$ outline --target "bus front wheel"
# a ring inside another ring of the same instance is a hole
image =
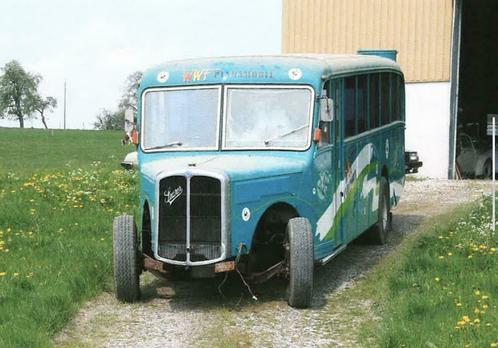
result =
[[[126,215],[122,215],[115,218],[113,224],[113,250],[114,272],[114,277],[116,289],[116,296],[118,300],[126,302],[132,302],[137,301],[140,297],[140,291],[139,276],[141,272],[141,258],[139,254],[136,225],[132,216]]]
[[[310,222],[305,218],[297,217],[289,220],[286,231],[286,241],[285,245],[286,253],[286,258],[289,278],[288,291],[288,304],[293,307],[298,308],[305,308],[311,305],[313,285],[313,236]]]

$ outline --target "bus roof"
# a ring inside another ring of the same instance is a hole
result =
[[[380,70],[392,70],[401,72],[399,65],[395,62],[389,59],[376,56],[364,55],[299,54],[290,54],[288,55],[271,55],[202,58],[171,61],[157,66],[145,72],[142,81],[142,89],[154,85],[172,85],[228,83],[315,83],[318,76],[322,79],[327,79],[339,75]]]

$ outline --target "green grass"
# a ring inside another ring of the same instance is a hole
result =
[[[363,295],[373,297],[376,301],[380,319],[366,325],[365,338],[374,335],[377,346],[386,347],[498,347],[498,270],[497,237],[490,238],[490,203],[489,199],[475,207],[456,212],[444,218],[430,221],[434,224],[421,233],[404,241],[399,249],[382,261],[359,288]]]
[[[0,128],[0,147],[1,151],[0,160],[0,175],[11,171],[19,175],[41,170],[50,170],[63,168],[68,164],[72,167],[88,166],[93,161],[108,162],[113,165],[121,160],[129,152],[134,149],[130,146],[122,146],[120,140],[123,135],[123,131],[104,131],[61,130],[17,129]]]
[[[111,287],[112,265],[112,218],[123,212],[135,213],[137,197],[137,175],[120,169],[119,162],[133,148],[120,146],[121,132],[59,131],[27,130],[0,129],[0,144],[3,150],[0,171],[0,347],[40,347],[51,346],[51,337],[66,324],[82,302]]]

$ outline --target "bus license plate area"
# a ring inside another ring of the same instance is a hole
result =
[[[215,272],[216,273],[227,272],[235,270],[235,261],[228,261],[224,262],[216,263],[214,268]]]

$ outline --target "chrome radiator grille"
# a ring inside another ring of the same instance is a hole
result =
[[[222,212],[221,183],[219,179],[206,176],[186,176],[176,175],[165,177],[160,181],[159,190],[159,212],[158,255],[163,258],[179,262],[200,262],[219,258],[222,253]]]

